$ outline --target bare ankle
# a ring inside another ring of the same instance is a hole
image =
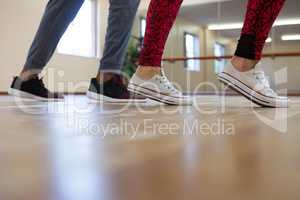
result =
[[[97,75],[96,80],[97,78],[98,83],[102,83],[108,81],[112,79],[114,75],[113,73],[107,73],[99,72]]]
[[[240,57],[236,56],[234,56],[231,61],[232,65],[239,71],[243,72],[248,71],[254,68],[255,68],[255,67],[259,61],[257,60],[253,60]]]
[[[38,77],[39,73],[40,72],[28,70],[22,70],[22,71],[19,76],[19,78],[24,81],[25,81]]]
[[[136,69],[136,74],[141,78],[147,80],[148,80],[155,76],[156,75],[162,74],[161,73],[161,68],[158,66],[139,66],[137,70]]]

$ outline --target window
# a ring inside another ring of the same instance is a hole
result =
[[[143,17],[141,17],[140,20],[140,37],[144,38],[146,30],[146,19]]]
[[[219,43],[215,43],[214,48],[214,54],[216,57],[220,56],[224,56],[225,54],[225,46]],[[223,59],[219,60],[215,60],[214,66],[215,72],[216,74],[222,72],[225,66],[225,60]]]
[[[185,33],[184,36],[184,43],[185,57],[199,57],[200,55],[200,50],[199,37],[193,34],[187,33]],[[200,60],[188,60],[185,62],[185,66],[187,70],[194,71],[200,71]]]
[[[63,54],[80,56],[89,57],[96,57],[97,53],[96,44],[97,19],[97,11],[96,0],[86,0],[83,5],[76,17],[70,25],[64,34],[59,43],[57,49],[58,53]]]

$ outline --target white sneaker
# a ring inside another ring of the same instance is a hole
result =
[[[255,103],[261,106],[266,107],[288,107],[289,99],[286,97],[279,96],[271,89],[268,81],[265,76],[263,71],[258,71],[254,69],[245,72],[241,72],[234,68],[234,67],[230,61],[222,73],[218,74],[218,79],[250,100]]]
[[[192,105],[193,102],[191,97],[185,96],[173,86],[164,74],[163,71],[160,75],[156,75],[150,79],[148,80],[144,80],[140,78],[137,74],[134,74],[134,75],[131,79],[128,86],[128,90],[132,92],[137,94],[142,95],[153,100],[161,102],[166,104],[173,105]]]

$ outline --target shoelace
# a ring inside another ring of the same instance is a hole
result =
[[[268,93],[272,95],[277,96],[277,95],[270,87],[269,81],[267,79],[264,72],[262,71],[255,71],[253,72],[255,79],[256,77],[256,81],[257,79],[264,87],[263,89]]]
[[[159,79],[158,77],[160,83],[167,89],[174,93],[180,94],[180,93],[171,83],[163,73],[163,71],[160,77],[159,75]]]

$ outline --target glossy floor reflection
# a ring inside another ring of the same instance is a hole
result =
[[[0,199],[7,200],[29,199],[34,200],[148,200],[169,199],[179,200],[220,199],[229,200],[260,199],[264,200],[299,199],[300,175],[300,133],[300,98],[294,98],[290,109],[265,109],[251,106],[248,101],[241,97],[228,97],[224,99],[214,96],[200,96],[195,107],[181,107],[161,106],[152,102],[142,105],[103,105],[89,101],[83,96],[68,96],[64,102],[47,103],[43,102],[19,102],[10,97],[0,96]]]

